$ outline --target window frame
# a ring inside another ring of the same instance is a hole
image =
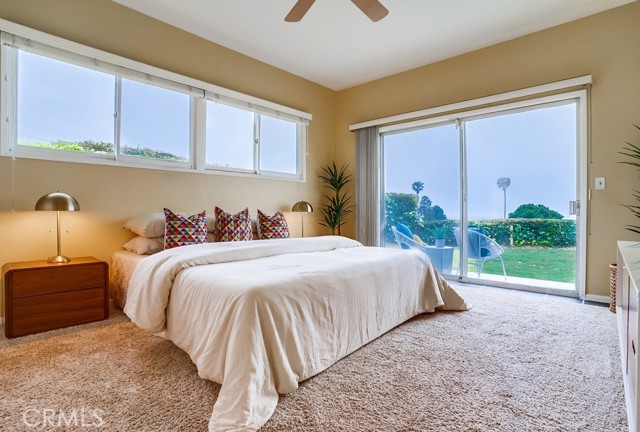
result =
[[[0,29],[2,33],[0,55],[0,70],[3,78],[0,82],[0,115],[3,120],[0,132],[0,156],[129,167],[235,176],[258,177],[301,182],[306,182],[307,127],[312,118],[311,114],[148,65],[86,46],[4,20],[0,18]],[[17,84],[18,49],[64,62],[110,74],[116,78],[116,89],[114,93],[114,153],[108,155],[24,146],[17,145]],[[171,161],[120,154],[120,122],[121,82],[122,78],[133,80],[169,90],[188,94],[190,98],[189,131],[189,161]],[[253,153],[254,169],[250,170],[206,165],[206,100],[227,104],[252,112],[258,128],[254,127],[254,140]],[[259,117],[263,114],[293,122],[297,128],[296,141],[297,161],[296,174],[260,170],[259,161],[259,130]]]

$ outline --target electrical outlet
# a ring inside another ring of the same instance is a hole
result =
[[[595,180],[595,189],[598,190],[604,190],[605,188],[605,178],[603,177],[596,177]]]

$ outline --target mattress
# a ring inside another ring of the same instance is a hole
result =
[[[110,296],[115,302],[118,307],[123,308],[126,303],[129,283],[130,278],[134,270],[139,263],[149,258],[149,255],[139,255],[135,253],[126,251],[118,251],[112,255],[110,285]]]

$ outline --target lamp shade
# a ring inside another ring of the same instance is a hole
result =
[[[311,204],[305,201],[299,201],[293,205],[292,210],[294,212],[301,212],[308,213],[313,212],[313,208]]]
[[[80,206],[76,199],[67,194],[59,192],[54,192],[43,196],[38,200],[35,206],[35,211],[80,211]]]

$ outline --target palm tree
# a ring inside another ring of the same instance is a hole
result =
[[[424,183],[420,181],[415,181],[417,182],[412,183],[412,189],[417,193],[415,194],[419,197],[420,192],[423,190],[424,190]]]
[[[511,182],[510,178],[506,177],[502,177],[497,180],[497,186],[501,189],[503,190],[504,196],[503,217],[503,219],[506,219],[506,191],[509,186],[510,186]]]

